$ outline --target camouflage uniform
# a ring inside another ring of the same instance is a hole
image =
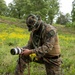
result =
[[[41,21],[40,20],[40,25],[39,29],[33,32],[31,32],[29,41],[28,42],[27,46],[23,47],[25,48],[29,48],[28,49],[34,50],[34,51],[36,54],[38,58],[38,60],[35,60],[34,58],[34,62],[41,63],[43,63],[45,65],[46,69],[47,75],[61,75],[61,60],[60,55],[61,53],[59,44],[58,35],[55,28],[51,25],[45,23]],[[26,63],[32,62],[31,61],[31,60],[27,55],[27,57],[23,55],[20,55],[19,59],[20,61],[19,60],[18,64],[16,68],[15,75],[23,75],[23,72],[26,67]]]

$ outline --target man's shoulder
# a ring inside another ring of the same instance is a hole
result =
[[[48,24],[45,24],[46,28],[46,30],[47,32],[52,30],[56,32],[56,28],[52,25]]]
[[[57,34],[57,30],[56,29],[53,25],[47,24],[46,27],[46,35],[49,35],[47,36],[52,37]]]

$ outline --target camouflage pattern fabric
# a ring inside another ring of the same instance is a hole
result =
[[[46,71],[47,75],[62,75],[61,72],[61,58],[55,59],[50,59],[46,58],[48,59],[45,58],[41,58],[37,60],[32,61],[34,62],[42,64],[44,64],[46,68]],[[21,56],[19,61],[18,59],[18,63],[16,67],[15,74],[16,75],[23,75],[24,70],[27,66],[28,65],[26,64],[31,62],[31,58],[30,60],[29,57]]]
[[[43,63],[45,65],[46,69],[47,75],[61,75],[61,57],[59,56],[61,53],[59,43],[58,35],[56,29],[51,25],[49,25],[43,22],[41,22],[40,25],[39,29],[33,32],[31,32],[29,42],[28,40],[28,44],[23,48],[26,48],[34,50],[34,51],[36,54],[38,58],[38,60],[34,60],[34,62],[41,63]],[[20,62],[19,60],[18,64],[16,68],[15,75],[23,75],[24,68],[26,68],[26,63],[32,62],[30,61],[32,60],[28,57],[22,56],[20,58]],[[21,69],[20,67],[21,65]]]

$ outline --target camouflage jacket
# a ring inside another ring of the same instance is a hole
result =
[[[31,49],[33,49],[35,51],[36,55],[40,57],[49,56],[58,56],[60,53],[60,48],[59,44],[58,35],[56,31],[56,30],[52,25],[41,22],[40,27],[38,30],[38,31],[31,32],[30,37],[30,38],[27,45],[26,44],[26,48]]]

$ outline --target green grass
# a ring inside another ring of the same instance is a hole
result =
[[[12,22],[16,22],[17,20],[17,19],[9,17],[1,16],[0,15],[0,19],[5,20],[11,21]]]
[[[10,27],[12,25],[17,26],[23,28],[27,28],[27,27],[25,23],[25,19],[22,20],[22,19],[11,18],[11,17],[0,16],[0,24],[4,23],[6,25],[7,23]]]
[[[74,61],[75,63],[74,57],[75,59],[75,45],[74,47],[75,43],[75,33],[74,28],[67,28],[63,27],[63,28],[58,29],[59,36],[59,40],[61,41],[59,41],[61,48],[62,56],[63,64],[62,65],[63,75],[75,75],[75,65]],[[61,36],[62,34],[62,38]]]
[[[18,26],[18,27],[14,24],[10,24],[12,25],[4,23],[0,23],[0,75],[14,75],[15,68],[16,66],[16,62],[18,58],[18,55],[16,55],[14,56],[10,54],[10,49],[18,46],[21,47],[22,47],[27,44],[29,37],[28,39],[29,35],[29,31],[28,33],[27,29],[21,28]],[[61,47],[62,57],[62,62],[63,60],[62,67],[63,75],[75,75],[75,59],[74,61],[75,55],[75,32],[73,28],[67,28],[64,26],[59,25],[55,25],[57,29],[59,37],[59,42]],[[36,75],[34,74],[39,75],[46,75],[45,69],[44,65],[41,65],[37,63],[32,62],[31,64],[30,62],[30,71],[31,75]],[[24,73],[27,74],[28,72],[27,68]],[[23,38],[21,36],[22,34]],[[19,37],[20,35],[20,39]],[[26,35],[26,39],[25,37]]]

